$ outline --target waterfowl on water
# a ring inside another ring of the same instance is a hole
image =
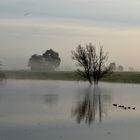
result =
[[[135,110],[135,107],[131,108],[134,110]]]
[[[131,106],[125,107],[127,106],[121,105],[113,104],[113,106],[122,108],[126,110],[128,109],[132,109],[135,110],[137,108],[133,107],[129,107]]]
[[[117,107],[117,104],[113,104],[113,106]]]
[[[124,107],[125,111],[127,108],[128,107]]]

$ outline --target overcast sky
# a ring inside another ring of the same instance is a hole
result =
[[[98,46],[99,43],[104,46],[105,51],[109,52],[109,62],[115,62],[119,65],[123,65],[126,69],[127,68],[132,65],[136,70],[140,70],[140,16],[140,0],[0,0],[0,60],[3,65],[3,69],[27,69],[28,60],[32,54],[43,54],[46,50],[51,48],[58,52],[62,60],[62,67],[75,65],[71,58],[71,50],[75,49],[79,44],[85,45],[90,42]]]

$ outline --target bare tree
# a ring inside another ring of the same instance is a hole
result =
[[[76,52],[74,51],[72,51],[72,59],[78,61],[78,65],[84,69],[82,70],[78,69],[77,72],[80,76],[88,80],[90,84],[92,84],[91,73],[92,63],[91,58],[93,57],[89,55],[91,55],[89,48],[90,50],[90,47],[87,47],[85,48],[80,45],[76,48]]]
[[[79,66],[83,69],[78,70],[78,74],[82,77],[88,80],[91,85],[93,80],[94,82],[94,84],[98,84],[98,81],[106,74],[110,72],[111,72],[111,68],[110,66],[106,66],[106,64],[108,57],[108,53],[104,53],[103,48],[101,45],[99,51],[99,56],[96,50],[96,47],[90,43],[89,44],[88,46],[87,44],[85,48],[80,45],[76,48],[76,51],[72,51],[72,59],[77,61],[78,62],[78,66]]]

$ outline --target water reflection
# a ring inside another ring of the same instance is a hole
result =
[[[1,80],[6,79],[6,76],[4,72],[0,70],[0,81],[3,81]]]
[[[75,117],[77,122],[77,123],[81,123],[83,121],[86,123],[91,124],[93,122],[102,122],[104,116],[107,116],[107,111],[108,105],[109,105],[111,100],[111,96],[109,95],[108,95],[101,93],[101,89],[97,86],[93,87],[90,87],[86,89],[84,94],[83,95],[82,99],[79,98],[79,100],[75,108],[73,109],[72,110],[72,117]]]
[[[58,101],[58,95],[56,94],[47,94],[45,95],[34,95],[32,96],[34,101],[41,103],[44,103],[50,106],[56,105]]]
[[[4,78],[0,77],[0,87],[2,84],[2,86],[6,84],[6,78]]]
[[[54,95],[48,94],[44,96],[44,100],[46,104],[51,105],[51,106],[56,104],[58,100],[58,95],[54,94],[56,95],[52,94]]]
[[[6,85],[6,79],[0,79],[0,86]]]

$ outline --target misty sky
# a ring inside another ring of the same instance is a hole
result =
[[[32,54],[43,54],[46,50],[51,48],[58,52],[61,58],[62,62],[62,67],[75,65],[71,58],[71,50],[75,49],[79,44],[85,45],[90,42],[98,46],[99,43],[104,46],[105,51],[109,52],[109,62],[115,62],[119,65],[123,65],[126,69],[127,68],[132,65],[136,70],[140,70],[140,16],[140,0],[0,0],[0,60],[3,65],[3,69],[27,69],[28,60]]]

